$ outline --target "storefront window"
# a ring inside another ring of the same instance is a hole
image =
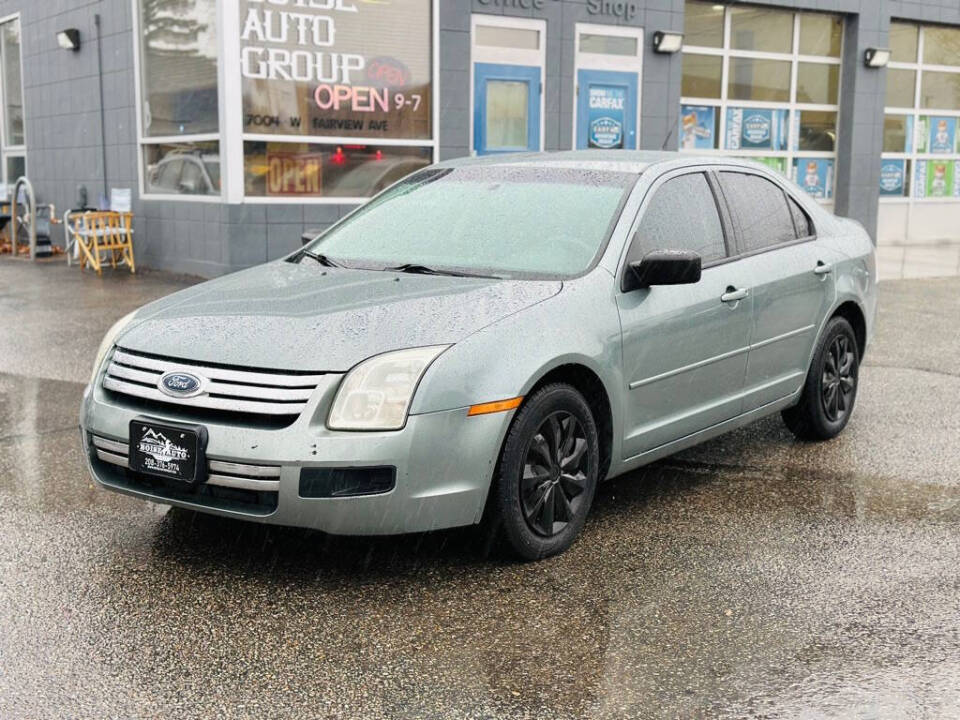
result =
[[[156,137],[213,133],[218,132],[218,110],[216,0],[139,0],[140,22],[142,119],[143,135]]]
[[[732,99],[745,100],[787,102],[790,97],[790,86],[791,64],[785,61],[750,58],[730,57],[729,65],[728,97]]]
[[[913,121],[913,116],[887,114],[884,118],[883,152],[898,153],[910,152],[910,145]]]
[[[0,76],[2,76],[2,109],[0,109],[0,127],[2,127],[2,163],[0,181],[11,185],[20,177],[26,175],[26,150],[25,146],[21,56],[21,28],[19,19],[15,18],[0,25]]]
[[[889,41],[892,55],[891,59],[896,62],[916,63],[918,53],[918,29],[917,25],[895,22],[890,22]]]
[[[682,60],[682,95],[688,97],[721,98],[722,72],[723,59],[719,56],[711,55],[699,55],[691,53],[684,53]]]
[[[20,29],[19,21],[6,22],[2,27],[2,56],[3,78],[4,111],[5,145],[24,145],[24,126],[22,92],[21,66]]]
[[[219,196],[221,191],[221,164],[219,152],[219,145],[216,141],[195,143],[149,144],[144,146],[145,192],[152,194],[206,196]]]
[[[343,145],[302,143],[250,141],[244,143],[245,194],[252,197],[293,198],[365,198],[374,195],[405,176],[432,163],[432,152],[431,148],[387,146],[359,144]]]
[[[891,67],[887,69],[887,80],[885,105],[889,107],[913,107],[915,102],[915,93],[916,71]]]
[[[886,108],[879,194],[885,199],[938,200],[960,200],[960,29],[937,26],[921,26],[899,22],[891,24],[891,45],[893,57],[887,70]],[[919,93],[914,93],[919,80]]]
[[[844,20],[838,15],[777,10],[741,5],[726,5],[687,0],[683,58],[682,93],[678,134],[680,150],[734,155],[751,159],[793,178],[813,196],[826,201],[833,195]],[[722,28],[729,23],[729,36],[724,40]]]
[[[838,101],[839,75],[839,65],[799,62],[797,72],[796,100],[800,103],[823,104],[837,105]]]
[[[944,72],[924,71],[922,75],[921,90],[921,107],[928,109],[939,109],[960,110],[960,72]],[[960,53],[952,61],[960,65]]]
[[[933,65],[960,65],[960,29],[937,26],[928,26],[923,29],[923,63]]]
[[[791,53],[794,27],[794,14],[784,11],[745,6],[730,7],[731,19],[731,49],[777,53]]]
[[[724,7],[714,2],[691,1],[686,3],[684,21],[684,42],[689,45],[701,47],[719,47],[723,46]]]
[[[805,13],[800,15],[800,22],[799,51],[800,55],[826,56],[839,58],[841,49],[843,24],[842,19],[838,16],[814,13]]]
[[[298,8],[296,19],[259,1],[241,1],[241,64],[243,80],[243,132],[251,134],[430,140],[432,135],[432,105],[431,2],[427,0],[383,4],[365,3],[327,3],[333,10],[312,10],[306,6]]]

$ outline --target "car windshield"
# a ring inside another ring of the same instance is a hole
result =
[[[572,276],[584,272],[599,254],[611,232],[625,198],[636,179],[636,174],[565,168],[504,166],[468,166],[428,169],[415,174],[387,190],[344,221],[310,244],[307,249],[349,266],[379,269],[403,265],[423,266],[435,270],[454,270],[468,273],[513,276]]]

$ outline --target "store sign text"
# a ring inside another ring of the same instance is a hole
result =
[[[250,45],[241,50],[242,76],[255,79],[352,83],[352,74],[362,72],[367,64],[363,55],[319,50],[291,50],[261,45]],[[300,47],[329,48],[335,44],[336,28],[333,16],[281,11],[249,7],[240,38],[245,43],[295,44]],[[308,0],[292,3],[302,7],[320,7],[341,12],[357,13],[356,6],[347,4],[344,0],[315,0],[313,5]],[[288,4],[283,1],[270,4]],[[264,0],[249,0],[254,3]]]

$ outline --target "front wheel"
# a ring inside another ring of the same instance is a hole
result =
[[[515,555],[527,560],[539,559],[560,553],[568,548],[582,528],[591,505],[597,482],[599,462],[599,444],[597,427],[588,405],[581,394],[569,385],[559,383],[545,386],[529,397],[514,419],[502,448],[491,499],[494,518],[502,537]]]
[[[855,334],[849,322],[841,317],[834,317],[828,323],[817,345],[808,375],[798,404],[783,411],[782,416],[787,426],[798,438],[808,440],[824,440],[836,437],[844,428],[852,415],[858,387],[859,350]]]

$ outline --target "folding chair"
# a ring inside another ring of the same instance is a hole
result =
[[[102,265],[105,261],[105,253],[109,253],[109,260],[113,268],[125,263],[135,274],[135,264],[132,240],[133,233],[132,222],[132,193],[129,188],[113,188],[111,192],[110,209],[105,211],[86,212],[81,214],[70,213],[64,220],[71,224],[67,232],[73,238],[68,240],[68,245],[76,244],[80,251],[79,256],[81,268],[89,264],[98,274],[102,274]]]

